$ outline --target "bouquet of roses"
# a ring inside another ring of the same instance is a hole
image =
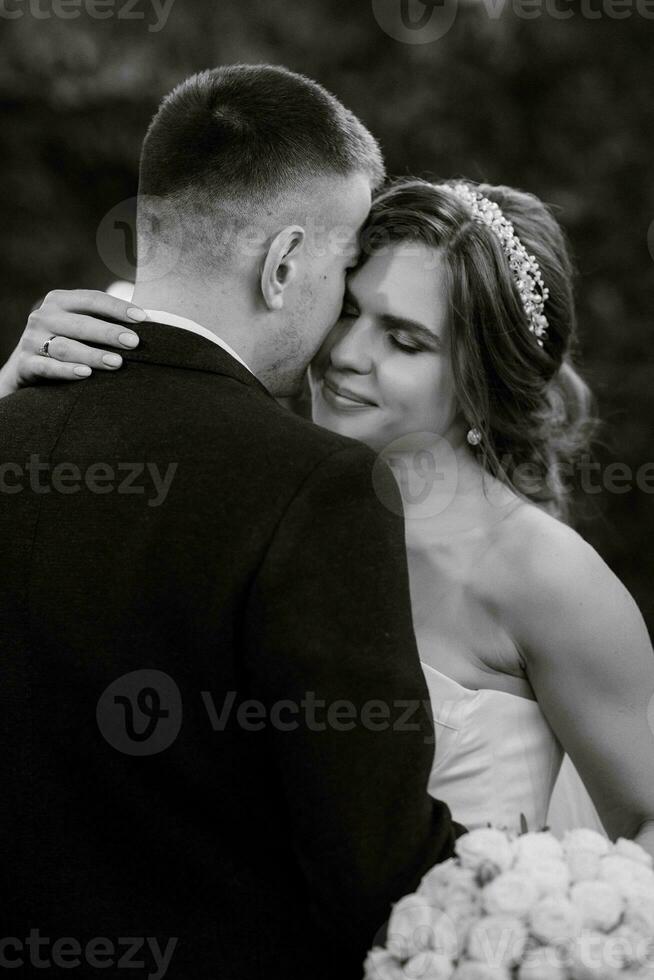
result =
[[[385,947],[371,950],[365,964],[365,980],[636,980],[654,980],[654,873],[651,856],[634,842],[621,839],[615,844],[592,830],[569,831],[561,842],[548,831],[514,835],[490,828],[472,831],[456,840],[456,857],[429,870],[415,893],[402,898],[392,909]]]

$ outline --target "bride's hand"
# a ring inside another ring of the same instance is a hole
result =
[[[20,388],[42,379],[76,381],[89,376],[93,370],[117,370],[122,364],[122,359],[116,350],[128,350],[138,346],[139,338],[131,326],[147,318],[144,311],[127,302],[100,291],[86,290],[56,290],[49,293],[40,307],[31,313],[24,332],[15,350],[0,372],[0,397],[10,394]],[[49,358],[38,352],[43,344],[53,336],[48,349]],[[97,344],[109,349],[98,349],[87,344]]]

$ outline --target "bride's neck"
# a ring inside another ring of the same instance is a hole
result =
[[[435,455],[436,464],[430,478],[426,469],[423,475],[424,484],[421,488],[416,482],[416,453],[408,457],[405,465],[391,465],[401,492],[404,504],[408,538],[413,537],[412,531],[420,538],[429,527],[428,538],[447,537],[473,530],[480,530],[488,524],[500,520],[520,501],[514,492],[499,480],[489,474],[464,438],[453,445],[451,441],[444,447],[436,448]]]

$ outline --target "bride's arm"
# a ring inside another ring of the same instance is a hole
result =
[[[132,304],[98,291],[88,290],[57,290],[48,294],[40,307],[32,312],[17,347],[0,371],[0,398],[11,394],[20,388],[42,380],[80,380],[97,370],[114,370],[120,366],[121,360],[116,361],[117,351],[131,349],[138,344],[138,336],[132,327],[146,318],[145,313]],[[56,337],[49,347],[50,358],[40,355],[39,350],[46,340]],[[99,345],[104,349],[88,346],[90,344]]]
[[[532,543],[530,567],[522,570],[523,593],[512,603],[514,635],[523,654],[528,676],[542,709],[563,746],[570,755],[590,793],[610,837],[632,837],[654,855],[654,654],[643,618],[629,593],[591,547],[571,530],[554,522]]]

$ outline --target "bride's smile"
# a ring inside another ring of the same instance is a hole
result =
[[[336,376],[332,373],[327,373],[322,379],[320,391],[324,399],[338,410],[349,411],[360,409],[364,409],[373,407],[375,403],[361,395],[355,393],[349,388],[339,382]]]

